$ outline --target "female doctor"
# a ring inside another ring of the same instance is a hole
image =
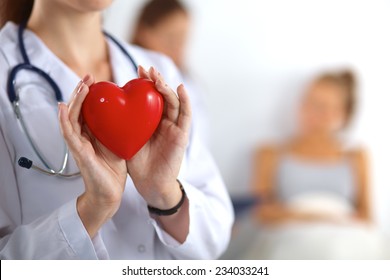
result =
[[[158,54],[125,44],[102,32],[101,13],[113,0],[4,0],[1,7],[0,60],[0,259],[206,259],[217,258],[228,245],[233,217],[231,204],[225,187],[213,159],[197,140],[196,130],[190,134],[191,111],[187,94],[183,86],[177,87],[177,95],[168,85],[180,84],[180,76],[170,60]],[[155,134],[131,160],[124,161],[110,152],[91,135],[80,116],[83,101],[94,81],[109,80],[121,85],[138,76],[152,80],[165,101],[163,117]],[[147,70],[136,65],[148,66]]]

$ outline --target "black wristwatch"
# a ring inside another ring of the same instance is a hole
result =
[[[178,180],[176,181],[179,183],[181,192],[182,192],[182,196],[178,204],[172,208],[165,210],[159,209],[148,205],[148,209],[150,214],[153,214],[159,216],[167,216],[175,214],[180,208],[183,204],[185,200],[186,196],[185,190],[184,189],[180,181]]]

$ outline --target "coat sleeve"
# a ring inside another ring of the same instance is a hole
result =
[[[16,125],[13,120],[7,120],[5,116],[10,113],[10,107],[6,98],[5,83],[9,66],[3,53],[0,51],[0,97],[0,259],[88,259],[107,258],[107,253],[99,235],[91,240],[78,215],[76,207],[76,199],[60,207],[55,211],[46,216],[41,217],[28,224],[23,224],[23,217],[22,208],[17,179],[14,166],[16,156],[11,140],[6,136],[11,134],[9,130],[13,128],[12,124]]]
[[[230,199],[217,167],[208,151],[202,146],[200,140],[192,139],[188,156],[188,172],[178,179],[182,182],[187,195],[189,202],[190,227],[188,236],[183,244],[179,244],[168,234],[153,220],[153,224],[160,240],[165,247],[175,259],[216,259],[225,251],[229,243],[233,221],[233,212]]]
[[[231,230],[234,218],[233,210],[230,198],[217,166],[214,161],[210,153],[199,138],[199,132],[192,125],[189,144],[186,151],[185,164],[185,171],[180,173],[179,179],[182,183],[187,195],[189,202],[189,206],[190,226],[189,233],[184,243],[180,244],[162,229],[155,220],[151,220],[154,226],[158,237],[166,251],[167,249],[174,259],[214,259],[219,257],[226,249],[230,240]],[[162,74],[165,78],[168,84],[174,89],[182,82],[182,78],[176,68],[171,61],[163,57],[165,61],[156,67]]]
[[[11,156],[10,152],[6,145],[3,131],[0,126],[0,259],[91,259],[106,258],[107,254],[99,235],[91,240],[80,219],[77,212],[75,199],[62,206],[52,213],[46,216],[41,217],[28,224],[23,224],[20,199]]]

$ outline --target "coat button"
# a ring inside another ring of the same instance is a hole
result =
[[[141,245],[138,246],[138,252],[140,253],[144,253],[146,250],[145,246],[141,244]]]

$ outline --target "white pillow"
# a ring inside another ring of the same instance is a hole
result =
[[[353,207],[349,201],[337,195],[325,192],[311,192],[309,193],[297,195],[289,199],[287,206],[289,209],[299,213],[307,213],[323,215],[327,215],[337,217],[348,215],[353,212]]]

